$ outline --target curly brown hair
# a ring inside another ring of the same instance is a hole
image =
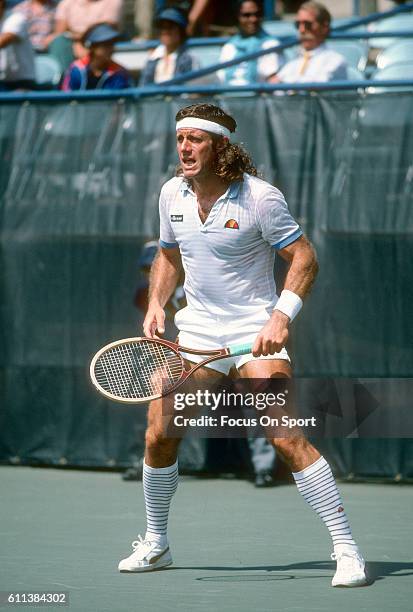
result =
[[[224,137],[210,133],[213,142],[216,155],[214,170],[217,176],[231,183],[235,181],[243,180],[243,174],[246,173],[253,176],[257,176],[257,170],[248,154],[242,146],[231,143]],[[186,117],[195,117],[215,122],[234,132],[237,126],[235,119],[226,113],[220,108],[211,104],[195,104],[179,110],[176,116],[176,121],[180,121]],[[182,175],[182,169],[178,165],[177,176]]]

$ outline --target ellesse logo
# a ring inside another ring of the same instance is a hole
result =
[[[234,219],[230,219],[225,223],[224,227],[227,228],[239,230],[239,226],[238,222]]]

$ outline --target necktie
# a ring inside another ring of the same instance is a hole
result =
[[[300,76],[304,74],[308,66],[311,56],[310,52],[306,50],[303,52],[303,56],[301,65],[300,65],[298,74]]]

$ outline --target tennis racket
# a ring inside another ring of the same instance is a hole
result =
[[[199,368],[213,361],[232,356],[243,355],[252,352],[252,344],[233,345],[226,348],[205,351],[190,349],[169,341],[142,337],[135,337],[120,340],[110,343],[99,350],[92,359],[90,366],[90,377],[97,390],[104,396],[115,401],[125,403],[143,403],[166,395],[177,388]],[[185,362],[181,352],[196,355],[203,355],[207,358],[192,366],[189,370],[185,369]]]

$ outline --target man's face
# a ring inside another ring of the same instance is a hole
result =
[[[216,155],[211,136],[206,132],[202,130],[191,128],[184,128],[177,131],[177,150],[184,177],[188,179],[198,178],[207,176],[213,172],[214,163]]]
[[[175,49],[179,47],[182,42],[182,38],[181,31],[178,25],[173,22],[166,20],[162,20],[159,24],[159,39],[161,43],[168,49]]]
[[[256,34],[259,30],[261,26],[262,20],[262,14],[259,6],[253,1],[247,1],[242,3],[238,16],[239,26],[240,32],[246,36],[252,36]]]
[[[301,46],[308,51],[315,49],[323,43],[327,37],[329,32],[329,27],[328,23],[319,23],[317,20],[315,15],[312,11],[304,9],[300,9],[297,14],[296,24],[299,34]]]

